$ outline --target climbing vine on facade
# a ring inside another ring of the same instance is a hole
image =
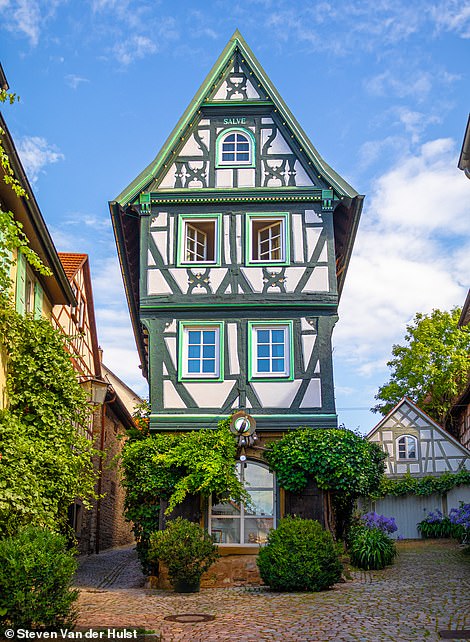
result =
[[[145,559],[150,534],[159,528],[159,522],[163,517],[163,511],[169,514],[190,495],[200,494],[204,497],[212,496],[220,500],[232,499],[236,501],[245,500],[247,496],[236,474],[235,468],[236,444],[228,426],[228,419],[220,422],[217,429],[203,429],[183,434],[179,433],[159,434],[129,442],[125,445],[122,455],[122,462],[126,495],[125,506],[127,519],[133,522],[134,533],[138,541],[141,559]]]
[[[68,507],[77,496],[87,500],[94,496],[95,476],[92,463],[93,448],[91,443],[84,435],[89,424],[90,410],[86,395],[78,383],[68,354],[64,348],[64,337],[44,319],[35,320],[30,316],[19,315],[11,306],[1,304],[0,309],[0,345],[7,355],[7,385],[8,407],[0,412],[0,536],[14,534],[22,526],[31,523],[59,531],[65,523]]]

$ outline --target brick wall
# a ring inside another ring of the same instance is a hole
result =
[[[94,501],[92,509],[84,512],[81,518],[81,527],[77,534],[80,552],[88,554],[114,547],[133,543],[134,539],[130,524],[124,519],[124,504],[125,492],[121,482],[122,474],[118,463],[112,460],[121,452],[124,442],[125,428],[112,410],[112,401],[104,405],[104,413],[101,407],[96,410],[93,416],[93,436],[95,448],[102,450],[107,454],[101,463],[99,457],[95,457],[94,462],[95,470],[101,470],[101,482],[97,481],[96,490],[104,497],[100,500]],[[101,438],[103,417],[104,423],[103,442]]]

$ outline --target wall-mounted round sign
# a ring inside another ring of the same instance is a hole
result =
[[[247,436],[252,435],[255,431],[256,425],[256,421],[254,418],[243,411],[239,411],[232,416],[230,426],[232,433],[238,436]]]

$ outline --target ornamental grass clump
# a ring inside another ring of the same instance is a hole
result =
[[[179,517],[168,522],[165,530],[154,532],[150,538],[149,560],[154,563],[163,562],[167,567],[170,581],[177,592],[198,592],[201,577],[220,556],[217,547],[214,543],[212,536],[198,524]]]
[[[261,577],[270,588],[279,591],[321,591],[327,589],[340,580],[343,568],[338,556],[338,552],[331,534],[323,529],[318,521],[287,517],[281,520],[276,530],[269,531],[267,544],[260,550],[257,561]]]
[[[9,627],[32,629],[67,627],[72,626],[76,618],[75,602],[79,591],[71,589],[71,582],[77,566],[74,552],[66,549],[66,538],[41,528],[30,526],[22,530],[16,535],[0,540],[0,628]]]

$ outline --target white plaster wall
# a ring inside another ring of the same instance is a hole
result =
[[[315,408],[320,408],[322,404],[321,391],[321,380],[318,378],[313,378],[309,383],[304,397],[300,405],[300,408],[306,408],[310,407]]]
[[[262,267],[253,267],[248,268],[244,267],[241,267],[241,270],[251,285],[255,292],[262,292],[264,285]]]
[[[252,382],[252,386],[261,403],[262,407],[283,408],[289,408],[301,383],[301,380],[293,380],[295,381],[270,382]]]
[[[302,348],[304,367],[304,371],[307,368],[311,357],[312,353],[317,337],[317,335],[313,335],[309,334],[310,335],[302,335],[301,340],[302,338]]]
[[[217,382],[198,382],[184,383],[185,387],[194,399],[198,407],[203,408],[221,408],[230,391],[236,383],[233,381],[227,381]]]
[[[168,263],[167,250],[167,231],[151,231],[151,235],[162,258],[164,263],[166,264]]]
[[[294,262],[299,262],[303,264],[304,260],[303,229],[302,228],[302,215],[294,213],[292,216],[292,236],[294,243],[294,250],[293,255]]]
[[[306,284],[303,292],[310,292],[327,291],[329,290],[328,275],[328,266],[319,266],[315,267]]]
[[[309,261],[311,261],[313,253],[316,247],[320,237],[322,231],[322,227],[306,227],[307,245],[307,256]]]
[[[147,272],[147,294],[151,296],[172,294],[172,291],[159,269],[149,269]]]
[[[177,392],[175,387],[173,383],[168,380],[164,380],[163,385],[164,408],[173,409],[180,409],[185,408],[185,405]]]
[[[227,323],[226,330],[227,328],[227,336],[229,359],[229,370],[230,374],[239,374],[240,370],[238,355],[237,344],[237,325],[234,323]]]
[[[294,292],[299,282],[305,271],[305,268],[297,267],[286,267],[285,274],[286,280],[284,284],[287,292],[289,293]]]

